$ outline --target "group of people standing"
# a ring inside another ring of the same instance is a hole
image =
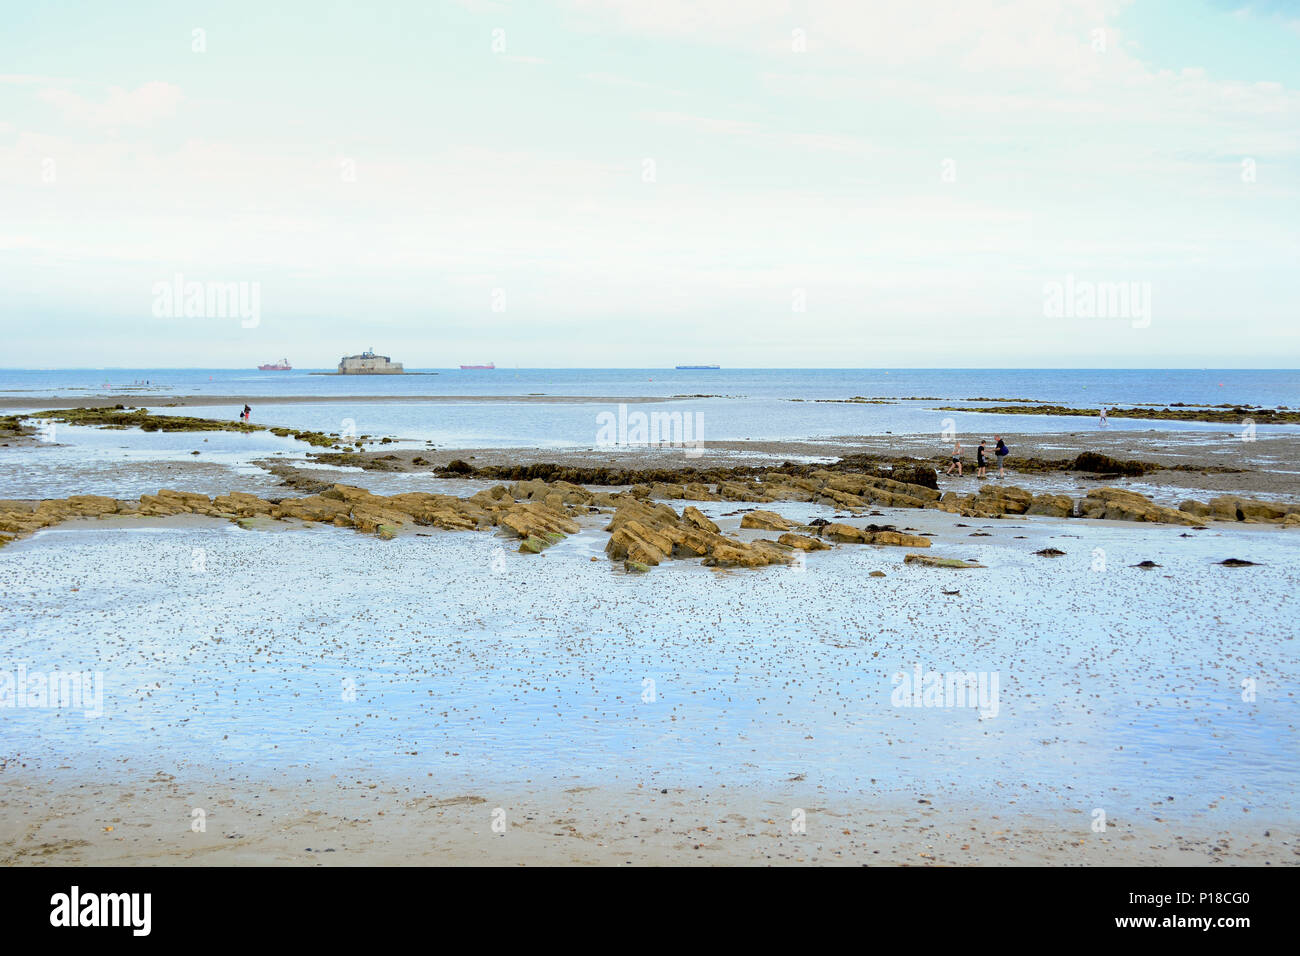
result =
[[[955,440],[949,466],[944,475],[950,475],[955,469],[959,477],[963,475],[962,446],[960,441]],[[1009,450],[1002,437],[999,435],[994,437],[996,443],[994,453],[997,460],[999,478],[1005,475],[1004,464]],[[985,479],[988,465],[986,457],[986,442],[982,440],[977,449],[977,477]],[[1105,428],[1108,424],[1108,407],[1102,404],[1099,408],[1099,426]]]
[[[999,477],[1004,476],[1004,462],[1010,451],[999,434],[995,438],[996,444],[994,453],[997,460]],[[962,449],[960,440],[954,442],[953,451],[950,464],[945,474],[951,474],[955,468],[959,477],[963,474]],[[986,478],[986,469],[988,465],[986,457],[986,442],[982,440],[977,449],[977,477]]]

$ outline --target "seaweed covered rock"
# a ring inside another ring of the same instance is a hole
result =
[[[901,483],[923,487],[938,491],[938,474],[934,466],[922,464],[914,465],[894,465],[891,474],[892,479]]]
[[[1071,470],[1110,475],[1141,476],[1153,467],[1147,463],[1136,460],[1121,460],[1096,452],[1085,452],[1078,455],[1069,466]]]

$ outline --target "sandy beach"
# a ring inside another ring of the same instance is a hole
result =
[[[376,780],[211,779],[176,777],[161,771],[137,780],[92,783],[4,776],[0,785],[0,865],[299,866],[482,865],[500,866],[625,865],[774,866],[1131,866],[1298,865],[1300,844],[1289,825],[1254,819],[1249,826],[1216,829],[1163,821],[1139,826],[1112,819],[1104,833],[1093,832],[1091,815],[1079,810],[1051,817],[1022,813],[1011,803],[998,812],[973,811],[928,792],[909,801],[833,798],[789,784],[784,791],[755,792],[741,788],[605,788],[543,784],[525,789],[491,788],[468,792],[431,793],[429,787]]]

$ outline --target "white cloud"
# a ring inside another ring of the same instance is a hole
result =
[[[591,72],[581,74],[580,79],[604,85],[637,89],[649,92],[661,93],[673,96],[680,96],[684,95],[682,90],[641,81],[618,75],[605,72]]]
[[[110,88],[102,100],[90,99],[65,88],[51,87],[41,90],[38,95],[41,100],[54,106],[72,121],[94,128],[147,127],[159,120],[173,115],[184,97],[179,87],[163,81],[151,81],[129,91],[115,86]]]
[[[655,122],[667,125],[685,127],[697,132],[717,133],[731,135],[747,135],[759,132],[762,128],[760,124],[742,120],[694,115],[675,111],[652,111],[646,115]]]

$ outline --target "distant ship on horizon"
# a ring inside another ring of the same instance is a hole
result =
[[[462,370],[495,370],[495,363],[487,363],[489,364],[477,365],[467,365],[463,364],[458,367]]]
[[[678,365],[674,367],[678,370],[715,370],[720,369],[720,365],[715,364],[711,365],[706,364],[704,365]]]
[[[287,371],[293,369],[286,358],[281,358],[277,363],[271,364],[272,363],[258,365],[258,369],[262,371]]]

